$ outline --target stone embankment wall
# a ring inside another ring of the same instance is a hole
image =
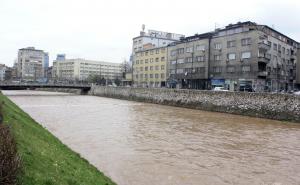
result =
[[[153,103],[182,107],[204,110],[221,112],[258,117],[265,118],[298,122],[300,122],[300,97],[294,95],[282,94],[258,93],[234,92],[225,92],[207,91],[189,90],[167,89],[137,88],[115,87],[93,86],[89,93],[91,95],[116,98],[130,100]]]
[[[70,93],[79,95],[82,94],[82,90],[78,89],[61,88],[37,88],[34,90],[40,91],[44,91],[55,92],[59,92]]]

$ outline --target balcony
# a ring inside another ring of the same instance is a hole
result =
[[[268,73],[267,71],[258,71],[258,76],[261,77],[267,77]]]
[[[270,45],[266,42],[261,42],[259,43],[258,44],[258,48],[264,50],[270,50],[271,49],[271,45]]]
[[[270,59],[270,56],[266,55],[261,55],[259,56],[258,57],[258,62],[265,63],[265,64],[269,63]]]
[[[293,54],[292,56],[291,54],[291,59],[294,60],[296,60],[297,56]]]

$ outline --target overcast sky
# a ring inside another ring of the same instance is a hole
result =
[[[239,0],[208,0],[204,1],[200,0],[0,0],[0,63],[4,63],[11,66],[14,60],[17,56],[17,49],[32,46],[50,53],[50,65],[57,53],[65,53],[68,58],[81,58],[114,62],[121,62],[124,58],[128,59],[131,52],[132,38],[138,36],[142,24],[146,24],[146,29],[152,29],[183,34],[187,36],[214,30],[216,23],[219,27],[223,27],[230,23],[235,23],[239,21],[253,21],[257,23],[272,26],[279,31],[300,42],[300,0],[249,0],[245,1]]]

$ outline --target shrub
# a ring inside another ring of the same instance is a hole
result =
[[[0,123],[0,184],[3,185],[13,185],[17,184],[17,175],[19,174],[21,165],[20,158],[17,153],[17,148],[16,143],[10,131],[9,127]]]

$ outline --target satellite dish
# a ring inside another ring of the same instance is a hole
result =
[[[144,33],[145,28],[145,24],[142,24],[142,30]]]

